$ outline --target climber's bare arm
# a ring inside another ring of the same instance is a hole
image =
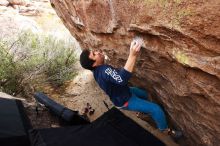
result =
[[[124,69],[130,72],[133,72],[134,67],[136,60],[137,57],[140,51],[140,49],[143,43],[143,40],[141,39],[137,40],[134,40],[131,42],[130,51],[127,61],[124,67]]]

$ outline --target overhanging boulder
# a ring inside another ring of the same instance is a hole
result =
[[[220,119],[220,43],[220,1],[215,0],[211,1],[197,1],[192,0],[186,1],[182,0],[174,1],[150,1],[128,0],[126,1],[118,0],[51,0],[51,3],[58,15],[74,37],[78,40],[82,48],[102,49],[109,55],[111,64],[118,67],[122,67],[125,63],[129,52],[129,46],[132,39],[135,35],[142,36],[145,42],[145,47],[142,49],[136,65],[136,69],[131,82],[137,86],[141,86],[147,89],[154,95],[154,99],[158,101],[163,105],[169,116],[172,123],[182,129],[187,138],[186,143],[189,145],[207,145],[212,146],[220,144],[220,127],[219,123]]]

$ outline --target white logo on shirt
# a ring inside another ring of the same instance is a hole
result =
[[[118,75],[118,74],[114,69],[112,70],[111,68],[107,68],[105,71],[106,74],[109,75],[115,80],[120,83],[120,82],[124,82],[123,81],[120,75]]]

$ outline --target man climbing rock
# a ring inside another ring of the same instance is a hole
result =
[[[169,133],[174,137],[180,137],[182,132],[172,130],[168,128],[166,118],[164,113],[160,106],[152,102],[148,101],[147,93],[143,90],[136,87],[128,87],[128,81],[132,74],[137,57],[140,51],[141,46],[143,45],[143,41],[140,37],[132,41],[130,47],[130,52],[128,58],[124,67],[119,69],[117,69],[107,64],[105,64],[104,60],[105,56],[102,52],[97,50],[93,51],[86,49],[81,53],[80,58],[80,62],[82,67],[92,71],[96,81],[99,85],[105,92],[110,98],[114,105],[119,108],[126,110],[136,111],[148,114],[150,115],[156,124],[158,129],[161,131]]]

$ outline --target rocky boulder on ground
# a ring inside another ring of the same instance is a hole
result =
[[[38,32],[38,31],[40,32],[41,30],[36,22],[31,19],[28,18],[17,14],[12,13],[14,12],[9,13],[9,11],[7,15],[5,14],[0,17],[0,26],[4,26],[5,27],[0,27],[1,35],[0,33],[0,38],[8,39],[13,40],[13,39],[16,40],[16,37],[21,33],[27,31]]]
[[[129,46],[133,37],[137,35],[143,37],[145,45],[142,49],[136,65],[136,69],[133,76],[132,81],[133,85],[144,87],[154,95],[154,99],[161,103],[169,116],[171,123],[181,129],[186,137],[185,145],[217,146],[220,142],[220,40],[220,0],[203,1],[199,0],[175,0],[171,1],[161,0],[156,1],[150,0],[128,0],[124,1],[120,0],[51,0],[52,5],[63,22],[73,35],[80,43],[83,48],[88,48],[101,49],[109,54],[111,64],[121,67],[125,64],[129,51]]]
[[[24,6],[30,3],[30,0],[6,0],[12,5],[24,5]]]
[[[0,2],[0,6],[8,6],[9,4],[10,3],[6,0],[1,0]]]

